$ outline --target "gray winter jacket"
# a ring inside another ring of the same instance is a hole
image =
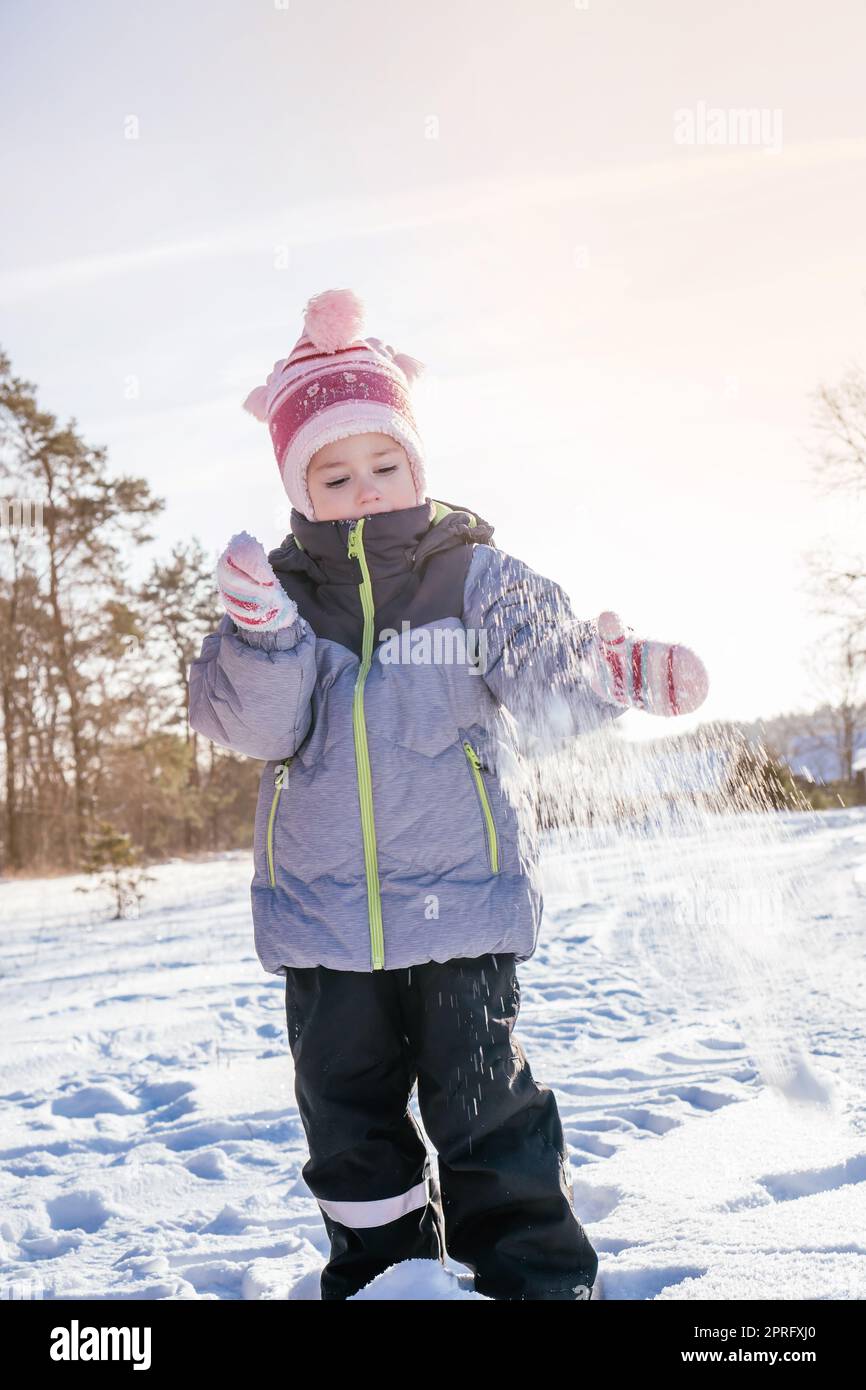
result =
[[[595,697],[577,666],[596,628],[575,618],[565,591],[492,543],[493,527],[468,509],[426,499],[424,504],[350,521],[311,522],[293,508],[290,535],[268,557],[283,587],[299,606],[296,622],[276,633],[246,633],[226,614],[189,667],[190,727],[222,746],[264,761],[256,810],[251,898],[256,948],[265,971],[282,974],[285,965],[367,971],[502,952],[526,961],[536,948],[543,903],[538,867],[539,846],[524,746],[555,715],[566,737],[596,728],[624,711]]]

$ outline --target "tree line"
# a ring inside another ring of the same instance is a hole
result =
[[[108,825],[127,835],[145,861],[172,854],[249,845],[258,765],[200,739],[187,723],[188,666],[221,616],[213,578],[213,562],[195,539],[154,560],[144,582],[132,582],[129,563],[137,548],[154,540],[154,525],[166,506],[142,477],[112,475],[104,448],[89,446],[73,418],[65,425],[38,404],[34,385],[15,376],[8,356],[0,351],[0,496],[4,500],[0,539],[0,692],[2,801],[0,868],[4,873],[73,871],[90,863],[94,844]]]

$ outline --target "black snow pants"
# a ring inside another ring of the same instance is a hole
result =
[[[318,1204],[332,1245],[321,1278],[321,1299],[347,1299],[394,1263],[413,1258],[452,1259],[470,1267],[476,1291],[494,1300],[587,1299],[598,1267],[598,1257],[573,1209],[569,1161],[554,1093],[534,1079],[521,1044],[512,1035],[520,1004],[514,954],[490,954],[366,973],[339,971],[324,967],[286,967],[286,1007],[289,1042],[295,1066],[295,1094],[311,1155],[302,1173]],[[416,1081],[422,1123],[438,1155],[438,1184],[423,1137],[408,1104]]]

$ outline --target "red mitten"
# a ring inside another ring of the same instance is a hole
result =
[[[297,606],[280,584],[259,541],[247,532],[243,531],[233,536],[219,559],[215,574],[220,597],[229,615],[238,626],[251,631],[275,631],[290,625],[297,618]]]
[[[597,625],[598,631],[585,662],[588,683],[595,694],[605,701],[638,708],[649,713],[669,717],[693,712],[705,701],[709,685],[707,672],[699,657],[689,647],[636,638],[631,628],[625,629],[617,613],[606,611],[599,615]]]

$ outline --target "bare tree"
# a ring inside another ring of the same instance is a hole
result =
[[[866,374],[858,364],[851,364],[837,385],[821,384],[811,397],[816,407],[812,423],[816,432],[816,480],[824,493],[839,490],[852,493],[855,497],[866,496]]]
[[[806,664],[813,678],[813,687],[818,697],[826,701],[810,714],[803,716],[801,723],[803,732],[815,748],[824,748],[832,754],[838,770],[838,775],[848,781],[854,781],[859,730],[866,724],[866,666],[862,650],[856,647],[857,636],[850,630],[843,630],[808,654]]]
[[[866,553],[860,550],[845,554],[841,542],[832,536],[806,554],[807,590],[816,613],[827,620],[827,635],[805,658],[820,706],[812,715],[807,732],[816,744],[834,752],[841,774],[847,780],[854,780],[859,730],[865,721],[864,688],[866,681]],[[820,493],[850,495],[855,506],[866,494],[866,375],[858,365],[849,366],[838,385],[821,385],[813,395],[815,440],[813,448],[814,478]]]

